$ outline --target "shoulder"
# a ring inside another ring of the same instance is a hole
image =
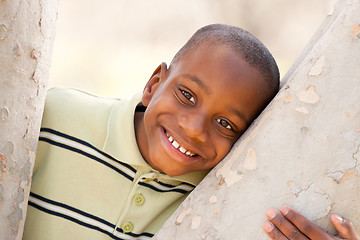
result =
[[[65,116],[61,114],[79,115],[86,114],[90,112],[95,114],[98,110],[100,114],[104,112],[102,111],[107,111],[107,109],[112,107],[112,105],[121,100],[110,98],[102,97],[83,91],[75,89],[59,88],[53,88],[48,91],[46,96],[44,112],[44,117],[50,114],[60,118],[65,117],[70,117],[69,115]]]
[[[49,141],[61,137],[67,136],[67,138],[75,139],[79,139],[79,141],[85,142],[98,148],[102,147],[105,141],[107,135],[108,123],[109,118],[112,108],[121,100],[102,97],[76,89],[56,88],[48,90],[46,97],[40,132],[40,140],[46,138],[50,140],[39,141],[36,162],[37,166],[41,160],[47,157],[48,151],[54,146],[48,143]]]
[[[49,107],[49,106],[61,108],[64,107],[72,107],[76,108],[80,105],[91,105],[95,104],[102,105],[111,104],[115,101],[119,101],[119,99],[115,99],[98,96],[94,94],[84,91],[76,89],[66,88],[53,88],[48,90],[45,103],[45,107]]]
[[[46,96],[44,112],[42,122],[42,128],[49,128],[68,134],[75,134],[79,137],[88,137],[83,135],[87,132],[93,133],[98,131],[103,135],[107,127],[107,123],[111,110],[116,103],[120,101],[119,99],[108,98],[97,96],[93,94],[74,89],[54,88],[48,91]]]

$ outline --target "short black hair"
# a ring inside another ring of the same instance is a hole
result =
[[[171,64],[177,63],[176,62],[192,50],[197,48],[204,43],[214,43],[215,47],[217,43],[223,44],[240,55],[240,57],[252,66],[256,68],[263,76],[270,89],[269,101],[275,96],[279,89],[279,72],[278,67],[271,53],[261,41],[249,32],[239,27],[222,24],[212,24],[203,27],[196,31],[192,37],[188,41],[177,53],[174,57]]]

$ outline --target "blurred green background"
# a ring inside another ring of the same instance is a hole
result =
[[[162,62],[170,63],[173,56],[195,31],[202,26],[212,23],[222,23],[239,26],[253,33],[266,45],[273,54],[279,65],[281,76],[283,76],[332,8],[333,0],[212,0],[115,0],[93,1],[78,0],[76,1],[59,1],[57,32],[55,40],[49,87],[58,86],[79,88],[100,95],[115,97],[129,97],[136,92],[142,91],[144,85],[157,66]]]

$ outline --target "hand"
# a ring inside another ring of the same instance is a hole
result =
[[[331,214],[331,219],[332,223],[338,232],[338,236],[334,236],[326,232],[296,211],[288,206],[284,206],[279,211],[275,209],[271,208],[266,211],[266,215],[269,220],[264,223],[263,228],[265,232],[270,238],[275,240],[296,239],[302,240],[305,239],[319,240],[342,239],[360,240],[355,230],[353,225],[350,221],[343,218],[335,214]]]

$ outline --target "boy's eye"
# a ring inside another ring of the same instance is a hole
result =
[[[195,104],[195,100],[193,96],[188,92],[184,90],[181,90],[181,92],[185,98],[194,104]]]
[[[216,119],[216,120],[221,126],[230,130],[234,129],[231,127],[231,126],[226,120],[222,119]]]

